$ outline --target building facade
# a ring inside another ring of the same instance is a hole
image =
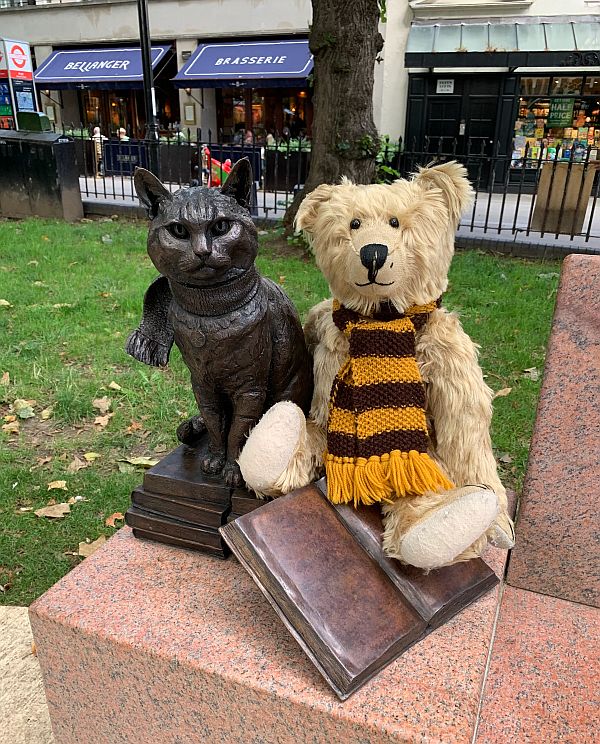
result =
[[[583,142],[596,143],[599,134],[600,64],[599,0],[572,0],[566,16],[564,2],[549,0],[387,0],[387,21],[380,25],[385,44],[375,66],[374,111],[378,131],[394,139],[403,135],[407,147],[438,147],[449,141],[459,152],[475,143],[517,153],[527,147],[566,152]],[[155,64],[155,77],[158,117],[163,131],[175,126],[240,136],[250,127],[266,135],[270,130],[311,133],[312,93],[304,63],[292,65],[292,56],[271,51],[279,44],[306,43],[311,19],[311,0],[252,0],[149,0],[152,45],[167,50]],[[85,77],[82,70],[95,64],[87,54],[96,53],[96,70],[112,51],[126,56],[139,42],[136,0],[0,0],[0,36],[29,40],[38,70],[59,50],[67,54],[83,53],[65,82],[64,74],[38,86],[42,106],[58,124],[100,124],[108,135],[123,127],[130,136],[141,136],[145,125],[141,81],[128,76]],[[236,73],[250,60],[267,66],[258,79]],[[219,73],[201,67],[211,53]],[[250,45],[262,45],[254,55]],[[280,74],[271,69],[281,64]],[[196,75],[184,76],[187,68]]]

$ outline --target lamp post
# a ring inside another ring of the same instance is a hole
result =
[[[155,175],[159,176],[159,129],[157,120],[156,101],[154,87],[151,53],[151,44],[147,0],[137,0],[139,28],[140,35],[143,75],[143,82],[146,118],[146,138],[148,142],[149,168]]]

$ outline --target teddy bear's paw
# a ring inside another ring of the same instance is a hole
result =
[[[504,550],[512,549],[515,544],[515,534],[513,522],[505,512],[498,515],[494,522],[488,530],[487,534],[488,542],[494,546]]]
[[[277,403],[266,412],[251,432],[238,458],[238,463],[243,477],[247,485],[259,495],[277,496],[285,492],[278,485],[289,469],[293,468],[295,459],[306,438],[306,421],[302,410],[292,402],[285,401]]]
[[[475,486],[466,486],[449,491],[441,495],[448,497],[447,501],[431,511],[412,525],[402,534],[397,557],[403,562],[424,569],[431,569],[450,564],[462,554],[485,533],[497,516],[498,508],[497,496],[491,489]]]

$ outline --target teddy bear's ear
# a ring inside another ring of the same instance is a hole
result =
[[[467,177],[467,169],[455,161],[451,161],[435,166],[420,168],[413,180],[425,191],[436,188],[441,190],[452,221],[458,226],[461,215],[471,203],[474,193],[471,185]]]
[[[335,187],[327,184],[323,184],[318,186],[304,198],[298,210],[294,224],[297,231],[303,230],[310,233],[315,223],[320,206],[330,197],[332,191]]]

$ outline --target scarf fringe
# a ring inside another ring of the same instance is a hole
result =
[[[328,499],[335,504],[347,503],[353,501],[355,507],[361,504],[369,505],[379,502],[390,502],[399,497],[422,495],[428,491],[435,491],[441,488],[447,490],[454,487],[453,483],[446,478],[428,454],[412,450],[408,453],[395,450],[388,454],[357,459],[326,454],[325,461]]]

